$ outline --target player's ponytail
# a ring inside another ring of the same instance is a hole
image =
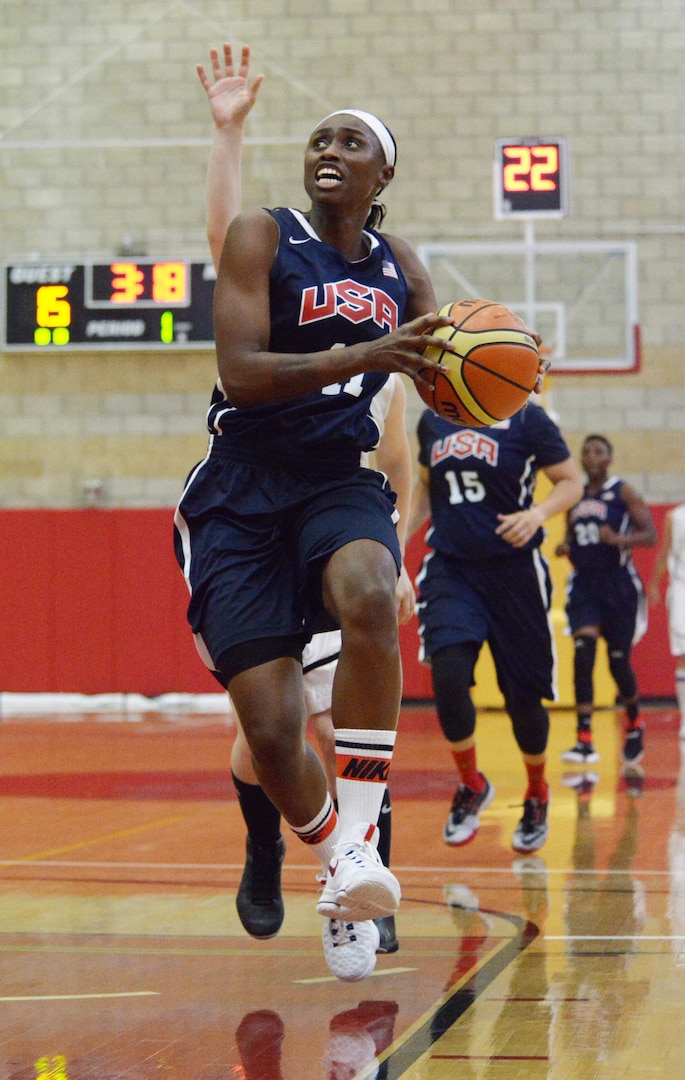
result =
[[[379,230],[386,215],[386,209],[385,205],[375,199],[371,207],[369,215],[365,223],[365,229]]]

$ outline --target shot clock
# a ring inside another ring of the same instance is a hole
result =
[[[122,258],[109,262],[54,260],[25,263],[6,263],[3,268],[3,309],[2,344],[5,349],[53,351],[68,349],[140,349],[207,348],[213,346],[213,297],[215,274],[212,262],[198,261],[141,259],[134,261]]]
[[[513,217],[536,218],[562,218],[568,215],[567,152],[565,138],[536,138],[514,139],[501,138],[496,141],[494,169],[494,188],[495,218],[502,219]]]

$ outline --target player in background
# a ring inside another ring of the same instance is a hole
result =
[[[255,102],[263,78],[259,75],[250,82],[250,47],[243,46],[237,71],[230,42],[223,45],[223,62],[217,49],[210,50],[212,80],[201,64],[196,67],[208,98],[215,128],[207,175],[207,230],[211,255],[217,272],[228,226],[241,209],[241,163],[244,123]],[[232,775],[247,828],[246,865],[237,896],[238,914],[246,931],[257,938],[273,937],[282,925],[284,911],[281,893],[281,866],[286,848],[281,832],[281,814],[266,795],[256,777],[249,748],[239,723],[231,755]],[[406,391],[398,374],[392,374],[371,405],[381,436],[374,455],[374,466],[386,475],[397,496],[398,534],[404,555],[412,476],[411,454],[405,424]],[[340,649],[340,630],[315,635],[303,650],[304,685],[308,717],[317,739],[332,796],[336,800],[336,771],[335,736],[330,712],[333,680]],[[389,865],[391,834],[391,806],[387,790],[378,821],[379,835],[378,850],[384,864]],[[397,589],[399,623],[407,622],[413,612],[414,590],[403,566]],[[393,915],[375,919],[380,935],[379,952],[395,952],[398,946]]]
[[[548,836],[549,788],[544,774],[550,720],[542,699],[555,699],[555,656],[550,614],[552,585],[548,566],[540,551],[546,521],[575,503],[583,491],[580,473],[556,424],[539,405],[530,403],[510,419],[487,428],[457,428],[426,409],[418,424],[420,470],[413,492],[409,529],[410,536],[430,518],[426,539],[429,549],[416,580],[422,660],[429,662],[439,722],[450,745],[459,781],[443,834],[446,843],[457,847],[471,841],[479,827],[479,813],[493,801],[494,787],[478,769],[476,745],[476,711],[471,694],[476,663],[483,643],[488,642],[517,745],[521,750],[527,778],[522,815],[511,841],[516,852],[538,851]],[[537,473],[542,470],[552,488],[539,502],[533,502]]]
[[[581,451],[581,464],[587,478],[581,500],[568,511],[565,539],[556,549],[557,556],[568,556],[573,568],[568,577],[566,611],[570,630],[574,639],[574,688],[577,718],[577,741],[571,749],[562,753],[562,761],[573,764],[588,765],[601,760],[592,742],[592,720],[594,697],[593,677],[597,640],[602,635],[607,645],[610,671],[626,713],[623,764],[629,769],[638,765],[644,754],[644,729],[640,718],[638,688],[631,662],[631,650],[647,630],[647,611],[644,590],[631,556],[633,547],[652,547],[658,538],[648,506],[632,486],[609,472],[614,457],[612,445],[604,435],[592,434],[585,438]]]
[[[386,124],[368,112],[348,108],[328,114],[314,126],[304,153],[304,184],[309,209],[254,209],[233,219],[226,236],[213,298],[220,399],[213,404],[207,417],[210,439],[207,456],[191,470],[175,514],[175,552],[190,593],[188,617],[200,655],[230,693],[248,742],[257,778],[294,833],[320,862],[327,879],[318,901],[325,959],[331,971],[342,980],[364,978],[374,970],[379,937],[374,918],[396,913],[400,897],[399,882],[377,855],[378,821],[394,749],[402,686],[396,594],[402,559],[396,528],[395,496],[382,474],[363,465],[360,456],[377,446],[379,432],[370,405],[393,371],[428,385],[421,369],[447,370],[423,354],[429,344],[445,346],[431,332],[451,321],[437,314],[438,304],[425,266],[407,242],[378,231],[385,210],[377,199],[395,175],[396,144]],[[337,812],[320,759],[307,742],[301,649],[315,632],[341,628],[341,651],[335,675],[331,711],[336,734]]]
[[[668,571],[668,585],[666,595],[670,651],[675,661],[675,684],[676,698],[680,716],[680,740],[685,739],[685,503],[680,503],[665,515],[663,537],[658,551],[647,593],[650,604],[657,606],[661,601],[660,585],[664,576]]]

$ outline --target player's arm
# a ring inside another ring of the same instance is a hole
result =
[[[392,488],[397,496],[396,507],[399,513],[397,532],[403,554],[406,544],[412,480],[412,457],[406,429],[406,389],[400,377],[396,375],[390,405],[386,416],[383,434],[375,453],[375,463],[377,468],[388,476]]]
[[[569,555],[573,536],[572,530],[570,524],[570,516],[567,512],[564,537],[555,549],[555,555],[560,557]]]
[[[223,66],[217,48],[210,48],[211,78],[200,63],[195,67],[207,97],[215,127],[208,165],[206,191],[207,234],[214,266],[217,271],[228,226],[241,209],[241,169],[244,123],[256,100],[264,76],[258,75],[249,83],[250,51],[249,46],[243,45],[239,67],[236,73],[231,43],[223,43]]]
[[[430,361],[421,354],[427,344],[447,345],[429,336],[432,329],[449,324],[450,320],[432,313],[426,314],[377,339],[314,353],[277,353],[269,351],[270,327],[269,277],[277,249],[279,236],[276,221],[267,211],[259,209],[240,214],[229,226],[221,258],[214,297],[214,317],[219,375],[227,398],[235,407],[247,407],[278,402],[313,392],[333,383],[340,383],[367,371],[400,371],[419,381],[424,381],[419,372],[421,368],[430,367],[444,370],[444,365]]]
[[[668,568],[668,561],[672,544],[673,512],[669,511],[665,516],[663,537],[657,553],[650,581],[647,589],[647,593],[650,604],[657,606],[661,600],[660,584]]]
[[[627,507],[631,523],[631,531],[626,534],[618,534],[608,525],[602,525],[600,529],[600,538],[603,543],[621,548],[652,547],[657,543],[657,535],[651,512],[645,501],[632,486],[624,482],[621,486],[621,496]]]
[[[429,470],[427,466],[419,465],[416,479],[412,493],[407,535],[412,536],[424,525],[431,515]]]
[[[551,489],[545,498],[528,509],[510,514],[498,514],[499,525],[494,531],[514,547],[523,547],[535,534],[540,527],[550,518],[569,509],[582,497],[583,485],[580,470],[571,456],[562,462],[544,467],[542,471],[551,483]]]
[[[397,497],[396,507],[398,511],[397,533],[403,558],[405,552],[412,480],[412,458],[406,427],[406,390],[400,377],[395,375],[392,397],[385,420],[384,432],[375,453],[375,463],[377,468],[386,474]],[[414,588],[403,564],[397,587],[398,618],[401,625],[407,622],[414,610],[415,597]]]

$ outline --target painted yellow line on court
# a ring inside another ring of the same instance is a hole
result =
[[[176,816],[155,821],[149,823],[88,840],[84,840],[68,845],[35,854],[22,857],[13,861],[17,863],[30,863],[49,858],[53,856],[110,841],[117,840],[151,830],[183,820],[183,815]]]
[[[410,973],[419,969],[408,967],[395,967],[373,972],[368,978],[378,978],[386,976],[404,973]],[[292,980],[299,985],[310,985],[330,982],[337,983],[341,980],[334,976],[326,976],[315,978]]]

